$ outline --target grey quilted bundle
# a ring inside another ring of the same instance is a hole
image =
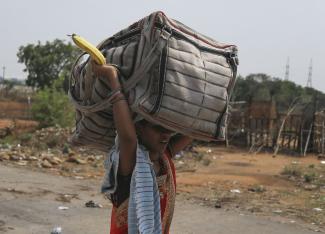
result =
[[[162,12],[154,12],[102,42],[98,47],[106,57],[106,61],[118,67],[124,92],[128,95],[129,104],[132,111],[151,122],[161,125],[168,129],[206,141],[217,140],[224,140],[227,121],[229,99],[235,82],[238,62],[236,46],[220,43],[199,33],[179,22],[169,18]],[[108,150],[114,141],[115,133],[111,107],[109,103],[110,91],[107,80],[102,77],[95,77],[91,71],[91,64],[81,56],[76,63],[71,74],[70,98],[76,108],[76,130],[72,138],[72,143],[91,146],[101,150]]]

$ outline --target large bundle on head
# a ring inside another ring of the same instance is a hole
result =
[[[118,66],[124,92],[128,94],[130,107],[136,113],[147,120],[160,125],[168,129],[203,140],[223,140],[225,136],[225,128],[228,112],[229,97],[236,79],[237,57],[237,48],[233,45],[222,44],[199,33],[177,21],[169,18],[163,12],[155,12],[114,35],[101,43],[98,47],[106,58],[106,62]],[[91,146],[103,150],[108,150],[114,141],[115,133],[111,107],[108,100],[110,95],[110,91],[107,80],[102,77],[96,77],[92,74],[89,59],[85,60],[80,57],[73,68],[71,79],[70,96],[76,108],[76,129],[71,143]]]

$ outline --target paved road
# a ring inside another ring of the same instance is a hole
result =
[[[94,234],[109,233],[109,227],[108,222],[111,205],[98,192],[100,181],[96,180],[80,180],[51,175],[32,171],[24,169],[19,169],[0,165],[0,233],[13,234],[45,234],[50,232],[55,226],[62,226],[62,234]],[[209,208],[178,199],[174,218],[171,233],[180,234],[195,234],[197,233],[216,234],[308,234],[316,233],[296,223],[284,223],[284,220],[267,219],[262,217],[248,216],[229,212],[219,209]],[[84,204],[89,200],[93,200],[105,206],[101,209],[97,208],[86,208]],[[59,205],[69,207],[69,210],[58,210]],[[64,197],[73,199],[69,203],[61,201]]]

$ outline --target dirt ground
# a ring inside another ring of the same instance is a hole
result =
[[[204,155],[192,170],[186,167],[186,154],[182,160],[175,161],[178,168],[178,191],[188,197],[193,197],[199,200],[207,206],[223,207],[240,212],[244,212],[253,213],[260,216],[269,215],[273,215],[291,218],[318,225],[323,228],[325,224],[325,182],[324,178],[325,174],[325,165],[313,155],[304,158],[281,155],[274,158],[271,154],[266,153],[254,154],[249,154],[237,149],[231,149],[207,147],[200,147],[196,150],[200,152]]]
[[[197,145],[177,155],[174,161],[177,169],[177,179],[178,203],[181,208],[175,213],[180,215],[174,221],[174,233],[245,233],[239,229],[231,231],[231,219],[239,225],[245,225],[253,228],[248,230],[262,230],[257,232],[252,231],[246,233],[299,233],[300,227],[306,234],[310,230],[322,232],[325,227],[325,163],[316,156],[298,157],[279,155],[274,158],[270,153],[248,154],[245,149],[227,148],[205,144],[207,145]],[[21,169],[28,173],[46,173],[46,175],[77,181],[76,183],[94,181],[98,185],[103,175],[103,162],[105,155],[98,152],[81,149],[68,149],[61,147],[43,149],[36,149],[30,143],[28,147],[23,145],[2,147],[0,151],[0,164],[13,169]],[[24,195],[24,190],[18,191],[14,185],[9,188],[1,187],[0,194],[17,196],[16,202],[23,202],[19,197]],[[198,224],[186,229],[186,216],[194,217],[190,224],[201,220],[200,228],[211,227],[205,232],[198,230]],[[275,232],[272,222],[287,224],[296,228]],[[217,222],[209,217],[210,211],[229,221],[229,226],[222,222]],[[264,222],[266,227],[271,227],[268,232],[257,228]],[[74,194],[83,194],[83,188],[79,186]],[[39,196],[39,203],[47,194],[47,188],[42,188],[41,191],[45,190],[45,195]],[[80,206],[84,199],[72,199]],[[47,140],[45,134],[39,134],[44,137],[43,142]],[[1,220],[5,222],[3,216],[0,220],[0,233],[1,231]],[[29,195],[33,201],[37,196]],[[31,206],[26,205],[26,209],[32,210]],[[22,222],[25,218],[15,217]],[[88,193],[88,199],[95,195]],[[0,209],[0,218],[3,214],[3,209]],[[246,220],[253,220],[246,224]],[[25,233],[23,232],[8,232],[12,233]],[[202,219],[196,213],[202,215]],[[104,233],[99,231],[93,233]],[[105,207],[109,207],[106,202]],[[270,224],[268,220],[273,220]],[[1,201],[4,197],[0,196]],[[183,232],[179,230],[188,230]],[[215,232],[211,230],[219,230]]]
[[[109,201],[105,200],[98,190],[100,183],[100,179],[78,179],[53,175],[49,173],[36,172],[29,169],[0,165],[0,233],[9,234],[40,234],[49,233],[55,228],[61,228],[62,233],[94,234],[109,233],[109,228],[110,212],[111,206]],[[314,225],[307,225],[294,220],[281,217],[259,217],[251,214],[247,214],[233,210],[221,209],[217,209],[200,204],[194,199],[186,199],[182,196],[178,196],[176,203],[175,213],[171,229],[171,233],[180,234],[198,234],[202,233],[211,234],[292,234],[311,234],[315,232],[320,232],[319,228]],[[89,208],[84,205],[91,200],[103,208]]]

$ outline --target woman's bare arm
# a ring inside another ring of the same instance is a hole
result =
[[[171,139],[170,142],[170,146],[173,156],[182,150],[193,141],[193,139],[187,136],[181,135],[177,135]]]
[[[131,113],[128,103],[123,93],[117,92],[114,99],[112,105],[114,122],[119,138],[120,159],[119,162],[119,174],[123,175],[127,175],[131,174],[134,168],[136,160],[136,156],[137,138],[134,124],[132,120]],[[94,73],[99,76],[105,77],[109,80],[109,85],[112,90],[116,90],[121,89],[121,85],[118,78],[118,74],[115,67],[110,65],[98,65],[93,62],[92,65]]]

